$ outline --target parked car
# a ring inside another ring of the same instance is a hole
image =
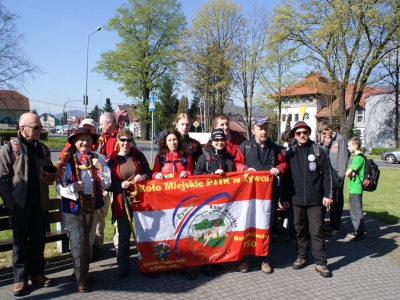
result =
[[[161,131],[159,132],[155,135],[153,137],[153,143],[156,144],[157,144],[159,139],[163,134],[165,131]]]
[[[392,164],[398,162],[400,162],[400,149],[395,150],[389,151],[383,153],[381,156],[381,158],[382,160]]]

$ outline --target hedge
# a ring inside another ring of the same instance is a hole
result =
[[[370,154],[373,155],[377,155],[379,156],[385,152],[395,150],[397,150],[397,148],[372,148]]]
[[[0,130],[0,136],[3,137],[4,137],[4,141],[11,141],[9,140],[13,137],[17,137],[17,131],[15,130]],[[47,140],[48,138],[48,132],[46,131],[42,131],[40,134],[40,140]]]

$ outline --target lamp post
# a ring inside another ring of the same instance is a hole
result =
[[[87,94],[88,76],[88,63],[89,45],[89,40],[90,36],[97,32],[101,30],[101,27],[97,27],[96,31],[95,31],[87,36],[87,47],[86,64],[86,80],[85,97],[84,101],[85,105],[85,109],[84,118],[88,117],[87,116]]]
[[[102,91],[100,89],[96,89],[100,92],[100,104],[98,112],[100,118],[101,111],[101,107],[102,97]]]

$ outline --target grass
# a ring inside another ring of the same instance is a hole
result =
[[[51,149],[63,149],[67,141],[67,136],[63,136],[65,137],[52,137],[47,139],[49,140],[44,140],[40,142],[42,142]]]
[[[363,197],[363,212],[388,224],[398,224],[400,221],[400,187],[397,183],[400,174],[400,170],[389,168],[382,168],[377,190],[373,192],[364,192]],[[111,209],[106,217],[105,237],[105,241],[108,242],[112,241],[114,233],[114,227],[111,223]],[[10,250],[5,252],[0,252],[0,269],[11,267],[12,263],[12,254]],[[46,243],[45,256],[47,258],[56,259],[61,255],[56,248],[56,243]],[[348,183],[348,179],[346,179],[344,189],[345,207],[349,208]],[[11,230],[0,232],[0,239],[10,238],[12,234]],[[50,198],[56,198],[57,196],[54,185],[50,189]]]

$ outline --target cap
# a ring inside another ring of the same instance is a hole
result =
[[[260,127],[261,126],[264,124],[269,122],[269,121],[268,117],[258,116],[257,117],[253,117],[251,120],[251,126],[252,126],[256,125]]]
[[[82,127],[85,125],[89,125],[95,127],[96,125],[94,120],[89,118],[85,118],[87,119],[83,119],[80,124],[81,128]]]
[[[222,138],[226,140],[226,137],[223,130],[224,129],[218,128],[214,129],[213,128],[211,135],[211,140],[215,139],[216,138]]]
[[[91,133],[89,128],[88,128],[83,127],[79,128],[73,133],[68,137],[68,142],[71,144],[73,144],[72,139],[77,136],[81,134],[89,134],[91,135],[93,139],[93,143],[96,143],[99,137],[97,134],[95,134]]]
[[[299,128],[307,128],[309,132],[310,133],[311,133],[311,129],[307,124],[306,122],[302,121],[297,121],[291,130],[291,131],[292,136],[295,136],[295,131]]]

